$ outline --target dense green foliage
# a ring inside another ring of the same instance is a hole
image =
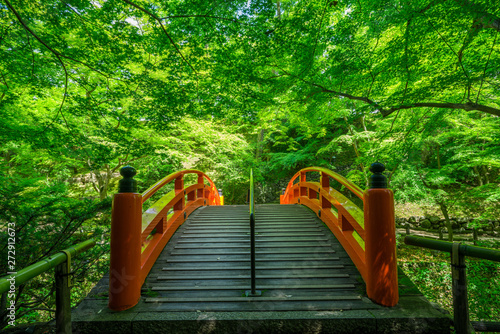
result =
[[[16,223],[17,268],[25,267],[51,252],[94,236],[101,244],[85,258],[96,265],[78,264],[77,277],[97,277],[107,266],[110,198],[116,190],[119,168],[130,163],[137,169],[140,192],[162,177],[185,167],[204,170],[224,192],[227,204],[244,204],[249,171],[253,167],[257,182],[257,199],[261,202],[278,201],[280,190],[301,167],[318,166],[331,169],[367,188],[370,164],[377,160],[384,163],[398,203],[426,204],[439,209],[443,217],[474,217],[476,226],[482,227],[500,216],[500,11],[496,0],[472,0],[391,2],[380,3],[372,0],[320,1],[252,1],[62,0],[29,1],[0,0],[0,188],[1,274],[6,272],[6,223]],[[50,278],[45,277],[34,283],[36,289],[21,288],[18,314],[36,317],[54,306]],[[492,319],[499,316],[484,309],[489,301],[478,296],[476,318]],[[489,265],[473,265],[484,276],[492,270]],[[477,280],[470,289],[484,289]],[[414,268],[417,277],[426,273]]]

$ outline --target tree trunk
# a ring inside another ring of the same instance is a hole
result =
[[[440,156],[440,151],[439,153],[440,147],[438,143],[437,146],[437,159],[438,169],[441,169]]]
[[[451,222],[449,218],[448,209],[445,203],[444,202],[440,202],[437,204],[439,204],[441,211],[443,214],[445,218],[446,224],[446,226],[448,230],[448,240],[451,242],[453,242],[453,231]]]
[[[101,172],[100,170],[95,170],[91,171],[91,175],[93,176],[91,180],[93,187],[99,195],[100,201],[104,200],[107,196],[108,191],[109,187],[109,183],[112,177],[113,173],[108,164],[106,164],[105,167],[106,168],[105,172]]]
[[[483,181],[480,173],[477,167],[478,166],[473,166],[473,168],[474,172],[477,177],[479,185],[482,186],[483,186]]]
[[[367,116],[363,115],[361,118],[361,122],[364,132],[368,132],[366,125],[365,118]],[[367,133],[367,137],[366,137],[368,142],[371,142],[371,140],[369,136],[368,135]]]
[[[344,115],[344,120],[346,121],[349,131],[353,137],[353,148],[357,158],[360,158],[360,154],[358,149],[358,145],[357,141],[354,137],[354,132],[351,125],[348,122],[346,117]],[[369,179],[364,167],[365,166],[361,163],[359,164],[364,177],[365,183],[365,187],[368,188],[369,186]]]
[[[485,184],[489,184],[490,182],[488,175],[488,167],[484,165],[483,164],[482,169],[485,181]]]
[[[257,143],[257,147],[255,157],[258,162],[263,152],[263,150],[262,143],[264,138],[265,132],[265,130],[264,129],[260,129],[260,130],[258,133]]]

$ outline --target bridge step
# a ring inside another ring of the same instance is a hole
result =
[[[263,254],[261,255],[271,254],[269,255],[280,254],[318,254],[322,253],[327,254],[335,253],[335,250],[313,250],[309,251],[301,250],[288,250],[286,251],[256,251],[255,254],[258,255]],[[210,251],[210,255],[248,255],[249,251]],[[199,252],[195,251],[191,252],[185,251],[179,251],[177,252],[172,252],[171,255],[207,255],[207,252]]]
[[[143,292],[145,298],[198,298],[215,298],[222,297],[226,298],[245,297],[245,292],[249,288],[235,290],[233,289],[219,289],[212,290],[208,289],[192,290],[186,290],[181,287],[177,290],[169,290],[167,291],[150,289]],[[331,297],[336,298],[342,296],[348,296],[357,295],[363,298],[363,297],[359,292],[357,287],[350,287],[346,288],[343,286],[339,288],[329,288],[329,289],[318,287],[320,288],[302,289],[288,289],[284,288],[280,289],[274,289],[264,290],[262,297],[282,297],[286,296],[314,298],[314,296]]]
[[[305,217],[295,216],[286,217],[276,216],[272,217],[268,216],[265,217],[255,216],[256,220],[259,220],[259,224],[271,224],[276,223],[277,218],[284,224],[299,224],[304,222],[308,222],[315,221],[314,217],[309,216]],[[221,217],[213,218],[201,217],[197,217],[192,220],[193,225],[214,224],[218,223],[221,224],[228,224],[233,223],[240,224],[249,223],[249,216],[247,215],[240,218],[225,218]]]
[[[295,274],[295,275],[284,278],[282,273],[278,274],[272,275],[260,274],[258,280],[269,279],[290,279],[297,280],[295,279],[314,278],[348,278],[351,277],[347,274],[315,274],[309,275],[305,274],[301,275]],[[209,275],[205,275],[201,278],[204,280],[235,279],[250,279],[250,274],[244,275],[236,275],[229,273],[224,274],[226,275],[215,275],[211,276]],[[165,276],[159,275],[156,280],[200,280],[200,275],[188,276],[179,275],[169,276]]]
[[[220,267],[165,267],[161,269],[164,271],[196,271],[213,270],[217,271],[218,270],[248,270],[248,266],[236,267],[238,266],[224,267],[218,266]],[[343,265],[325,265],[323,266],[319,265],[314,266],[294,266],[293,268],[298,270],[301,269],[342,269],[346,267]],[[256,271],[273,270],[279,270],[274,266],[264,267],[256,267]]]
[[[186,233],[188,234],[181,237],[182,238],[208,238],[219,237],[223,238],[227,237],[231,238],[232,237],[248,237],[250,232],[243,233],[238,233],[234,232],[228,233],[214,231],[210,231],[209,235],[205,234],[200,234],[200,232],[192,233]],[[300,238],[301,237],[320,236],[324,237],[326,235],[323,233],[312,232],[292,233],[285,233],[277,231],[275,232],[256,232],[256,237],[296,237]]]
[[[146,298],[145,301],[147,303],[164,303],[199,302],[252,302],[275,301],[328,301],[351,300],[361,300],[361,296],[357,295],[352,295],[350,296],[323,296],[301,297],[286,296],[272,297],[261,297],[257,298],[239,297],[221,297],[214,299],[213,297],[205,298],[169,298],[165,297],[153,298]]]
[[[223,248],[227,249],[232,248],[247,248],[251,246],[247,245],[232,245],[227,245],[227,242],[221,243],[215,243],[211,245],[204,242],[201,246],[198,242],[196,246],[192,244],[186,245],[180,245],[175,247],[175,249],[202,249]],[[283,243],[271,244],[267,243],[264,248],[283,248],[292,247],[296,248],[313,247],[318,247],[317,244],[311,243],[302,244],[304,243],[299,243],[281,242]],[[326,244],[322,244],[323,247],[331,247],[334,245],[324,243]]]
[[[267,224],[265,227],[260,224],[256,226],[256,230],[267,230],[286,229],[287,231],[291,229],[294,230],[302,230],[315,229],[319,230],[321,228],[319,225],[307,226],[301,226],[304,224]],[[249,224],[235,225],[229,225],[231,224],[223,225],[219,224],[207,226],[203,225],[205,224],[201,224],[194,227],[190,225],[190,227],[185,229],[187,231],[200,230],[215,230],[222,229],[226,230],[237,229],[243,229],[247,231],[249,228]]]
[[[183,232],[188,235],[191,234],[219,234],[236,233],[240,232],[243,233],[247,233],[248,228],[228,228],[198,229],[187,229]],[[287,229],[287,232],[292,233],[312,233],[321,231],[318,227],[310,227],[308,228],[299,228],[301,229],[293,228]],[[263,234],[281,234],[284,232],[278,229],[272,228],[274,229],[268,228],[256,228],[256,235]]]
[[[311,257],[294,257],[296,258],[288,257],[269,257],[267,258],[257,258],[256,261],[257,263],[262,262],[288,262],[292,263],[303,262],[310,262],[312,261],[319,262],[337,261],[341,259],[338,257],[331,257],[323,259],[319,258]],[[250,262],[250,257],[245,258],[220,258],[198,259],[189,258],[179,259],[170,259],[165,261],[168,263],[181,263],[198,262],[202,263],[207,262],[213,262],[217,263],[226,262]]]
[[[176,243],[181,244],[185,244],[196,243],[196,244],[203,243],[205,244],[210,243],[221,243],[220,239],[207,238],[203,241],[195,240],[180,240]],[[238,243],[245,244],[250,242],[246,236],[239,239],[232,239],[228,238],[223,241],[224,244],[233,243]],[[325,238],[308,238],[304,239],[296,239],[294,243],[300,243],[313,241],[317,243],[321,241],[328,241],[331,239]],[[263,240],[255,239],[256,243],[263,242],[272,242],[276,243],[285,242],[289,242],[289,240],[285,240],[277,238],[276,240]]]
[[[154,286],[149,289],[152,291],[175,291],[184,290],[188,291],[203,290],[229,290],[244,291],[249,289],[249,285],[224,285],[214,286],[209,285],[205,286]],[[288,290],[307,289],[318,289],[322,290],[327,289],[354,289],[357,287],[353,284],[331,284],[311,285],[307,285],[303,284],[299,285],[282,284],[282,285],[275,284],[271,285],[262,285],[258,287],[263,290],[276,289],[284,289]]]

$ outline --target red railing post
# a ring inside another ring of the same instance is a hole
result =
[[[321,177],[320,181],[321,185],[321,188],[328,193],[330,188],[329,177],[326,173],[322,172],[321,173]],[[321,202],[320,201],[321,209],[324,210],[330,210],[332,205],[330,201],[324,196],[319,197]]]
[[[204,188],[204,194],[205,204],[209,206],[211,205],[210,201],[211,197],[211,193],[210,188],[209,189],[206,185]]]
[[[184,182],[183,175],[180,175],[179,177],[175,179],[175,193],[176,195],[180,192],[184,191]],[[174,204],[174,212],[176,211],[180,211],[184,210],[185,204],[185,196],[183,196],[178,202]]]
[[[384,165],[380,163],[371,164],[370,171],[375,174],[370,177],[370,189],[365,190],[364,195],[364,219],[366,235],[365,240],[365,257],[367,277],[366,284],[368,297],[375,302],[384,306],[393,306],[397,304],[399,299],[397,266],[395,225],[393,192],[387,188],[387,182],[386,178],[382,173],[385,169]]]
[[[299,196],[302,196],[307,197],[308,195],[308,188],[304,186],[300,186],[299,190],[300,188]],[[305,183],[306,181],[306,172],[301,172],[300,175],[300,183]]]
[[[141,243],[142,195],[137,193],[136,181],[132,177],[136,175],[135,169],[129,166],[125,166],[119,171],[123,178],[119,183],[119,193],[114,195],[112,207],[111,230],[110,274],[109,283],[109,302],[108,306],[111,310],[120,311],[128,309],[136,305],[140,299],[141,285]]]
[[[199,198],[203,198],[204,196],[204,189],[202,186],[201,188],[197,189],[197,193],[196,197]],[[204,178],[202,174],[198,174],[198,178],[197,181],[198,185],[204,186]]]

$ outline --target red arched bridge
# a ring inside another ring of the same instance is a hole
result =
[[[393,192],[386,188],[382,164],[372,164],[371,187],[365,191],[340,175],[326,169],[313,167],[300,170],[291,180],[281,196],[279,205],[254,205],[252,175],[250,179],[249,205],[223,205],[223,198],[210,178],[198,170],[185,170],[169,175],[141,194],[136,191],[133,168],[124,166],[118,192],[114,198],[112,213],[110,273],[93,291],[74,313],[74,320],[81,332],[102,331],[145,333],[163,331],[183,333],[295,333],[386,332],[415,331],[440,333],[449,328],[449,319],[434,309],[397,268]],[[332,187],[333,182],[352,192],[346,196]]]

